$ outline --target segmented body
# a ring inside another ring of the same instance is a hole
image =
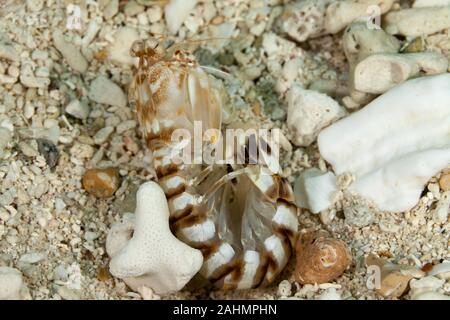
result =
[[[193,121],[201,121],[204,131],[208,129],[221,129],[221,115],[223,90],[218,81],[203,71],[195,60],[186,53],[179,51],[168,58],[141,44],[134,46],[134,53],[140,60],[138,69],[130,88],[130,98],[135,101],[139,120],[148,146],[153,152],[155,169],[158,181],[165,193],[169,203],[171,229],[178,238],[193,247],[201,250],[204,256],[204,263],[199,273],[222,289],[248,289],[271,283],[286,265],[293,250],[298,227],[297,212],[291,187],[286,180],[258,166],[240,166],[244,171],[235,166],[174,163],[171,153],[177,144],[170,139],[174,130],[182,128],[193,132]]]

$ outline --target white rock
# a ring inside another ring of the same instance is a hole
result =
[[[31,252],[21,256],[18,262],[22,263],[31,264],[37,263],[45,259],[45,255],[44,253],[36,252]]]
[[[344,98],[343,101],[347,108],[351,109],[355,109],[370,102],[374,97],[373,95],[356,90],[355,85],[355,70],[359,63],[368,57],[375,54],[397,54],[399,51],[401,46],[399,41],[393,36],[380,29],[370,28],[367,22],[358,20],[352,23],[344,32],[342,41],[344,50],[349,66],[349,96]],[[389,74],[388,75],[387,79],[390,79]]]
[[[146,11],[150,23],[155,23],[162,19],[163,13],[163,11],[161,7],[159,6],[151,6],[153,7],[149,7]]]
[[[197,3],[197,0],[171,0],[165,7],[165,19],[169,30],[171,34],[176,34],[183,23],[188,16],[195,7]]]
[[[116,15],[118,13],[119,9],[119,0],[109,0],[109,2],[108,2],[103,10],[103,15],[106,20],[110,19]]]
[[[411,78],[421,75],[433,75],[447,72],[449,64],[448,60],[444,55],[434,52],[426,52],[422,53],[398,54],[376,54],[372,55],[358,63],[354,71],[354,81],[355,89],[363,92],[375,94],[382,94],[395,86]]]
[[[0,267],[0,300],[16,300],[24,298],[21,292],[25,286],[23,282],[22,275],[18,270],[13,268],[7,267]]]
[[[78,48],[78,47],[71,43],[65,40],[63,34],[61,30],[55,30],[53,33],[53,41],[56,49],[62,54],[66,61],[72,69],[78,72],[82,73],[86,71],[88,67],[88,63],[86,59],[82,54]]]
[[[90,110],[89,106],[81,102],[77,99],[75,99],[70,102],[66,107],[65,111],[69,114],[74,117],[82,120],[86,119],[89,115]]]
[[[306,90],[297,85],[293,85],[288,94],[288,112],[287,123],[288,127],[293,134],[293,143],[299,146],[308,146],[316,140],[317,136],[322,129],[345,115],[345,109],[327,95],[311,90]]]
[[[112,224],[107,236],[106,241],[106,250],[109,256],[112,257],[116,256],[126,245],[131,238],[132,238],[135,224],[135,214],[125,214],[121,221],[116,223]]]
[[[114,131],[114,127],[108,126],[106,126],[98,131],[95,135],[94,138],[94,142],[97,144],[101,144],[105,143],[110,136]]]
[[[335,1],[327,7],[325,24],[326,30],[330,33],[334,34],[339,32],[356,19],[362,17],[367,17],[369,22],[369,18],[374,12],[384,14],[390,10],[395,1],[396,0],[338,0],[340,1]]]
[[[299,207],[308,209],[313,213],[318,213],[330,207],[333,203],[333,196],[337,190],[336,183],[336,177],[332,172],[325,173],[317,169],[310,169],[301,173],[294,186],[295,202]]]
[[[145,7],[139,4],[135,1],[128,1],[125,6],[124,9],[124,11],[125,15],[130,16],[134,16],[144,11],[145,9]]]
[[[94,101],[98,103],[104,104],[121,107],[125,107],[127,103],[127,99],[121,88],[113,82],[107,78],[103,76],[99,76],[91,83],[89,91],[89,98]]]
[[[450,0],[415,0],[414,4],[413,5],[414,8],[425,7],[431,7],[446,6],[450,5]]]
[[[117,126],[116,130],[118,134],[120,134],[124,133],[124,132],[135,128],[137,124],[138,123],[134,120],[127,120],[122,122]]]
[[[385,30],[391,34],[397,34],[409,37],[415,37],[432,34],[446,29],[450,28],[450,6],[443,7],[425,7],[405,9],[390,12],[385,17]]]
[[[17,78],[15,77],[8,76],[3,74],[0,74],[0,84],[13,84],[17,82]]]
[[[354,225],[360,227],[364,227],[371,224],[374,221],[375,215],[373,210],[363,205],[351,205],[344,208],[343,212],[345,217],[345,222],[350,225]]]
[[[13,135],[11,131],[6,128],[0,127],[0,151],[6,147],[9,142],[11,142]]]
[[[20,56],[13,46],[13,45],[10,44],[0,43],[0,58],[5,59],[12,61],[18,61],[20,60]]]
[[[440,293],[431,291],[432,292],[425,292],[416,296],[414,300],[450,300],[450,296]]]
[[[29,10],[33,12],[38,12],[43,8],[44,2],[43,0],[27,0],[27,6],[28,10]]]
[[[124,280],[133,290],[137,291],[144,286],[150,288],[158,294],[164,294],[181,290],[186,284],[200,269],[203,263],[203,257],[200,251],[192,248],[177,239],[171,232],[169,226],[169,211],[166,198],[161,188],[154,182],[149,182],[142,185],[137,193],[137,198],[135,222],[135,228],[133,236],[117,254],[111,259],[110,270],[113,275]],[[121,245],[117,239],[109,239],[109,251],[112,255]],[[125,233],[121,231],[109,234],[108,237],[114,237],[114,234],[119,234],[123,242],[126,238],[127,228],[124,228]]]
[[[419,279],[412,279],[409,284],[410,286],[410,294],[413,300],[418,295],[423,293],[432,291],[436,291],[442,287],[445,282],[445,280],[441,280],[435,277],[431,276],[426,276],[426,277]]]
[[[50,79],[47,77],[36,77],[30,64],[22,64],[20,72],[20,81],[25,87],[34,88],[46,88],[50,83]]]
[[[431,213],[435,221],[439,223],[444,223],[447,221],[449,212],[450,202],[450,191],[448,191],[443,193],[436,206],[436,207]]]
[[[430,178],[448,166],[450,162],[450,93],[450,74],[439,75],[410,80],[379,97],[363,109],[336,123],[321,132],[318,138],[319,149],[323,158],[333,166],[335,174],[351,173],[356,177],[356,181],[348,189],[370,199],[382,210],[396,212],[407,211],[417,204],[424,186]]]
[[[446,280],[450,279],[450,262],[446,262],[435,265],[434,265],[431,271],[427,273],[429,274],[427,275],[434,276],[435,276],[441,279]]]
[[[302,0],[298,1],[292,2],[285,6],[284,13],[280,16],[279,20],[282,30],[295,40],[302,42],[308,39],[320,36],[326,33],[325,26],[325,14],[327,6],[334,0]]]
[[[130,54],[130,49],[132,45],[135,41],[139,40],[139,35],[136,29],[129,27],[123,27],[118,29],[114,35],[114,41],[109,50],[109,59],[115,63],[119,65],[133,65],[137,60],[137,58],[133,58]]]
[[[338,292],[337,292],[336,288],[330,288],[326,290],[318,297],[318,300],[342,300],[341,294]]]
[[[292,286],[291,284],[288,280],[284,280],[280,282],[278,286],[278,295],[282,297],[287,297],[292,295]]]
[[[83,47],[87,47],[94,39],[101,27],[102,20],[99,16],[94,18],[90,19],[87,29],[81,43]]]

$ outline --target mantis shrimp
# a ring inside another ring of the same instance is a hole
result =
[[[222,111],[224,104],[224,90],[220,81],[204,71],[191,53],[180,49],[173,50],[165,49],[156,41],[150,44],[139,41],[132,46],[132,55],[139,58],[139,64],[129,90],[130,101],[135,102],[138,119],[147,145],[153,154],[153,164],[158,182],[164,191],[169,205],[171,230],[181,240],[202,252],[204,261],[199,273],[218,287],[224,289],[248,289],[271,284],[287,263],[295,246],[298,227],[297,208],[294,203],[294,196],[289,182],[277,174],[272,173],[266,166],[245,164],[238,165],[222,164],[215,165],[178,163],[172,155],[178,143],[171,138],[177,128],[194,132],[194,122],[201,122],[204,131],[214,129],[220,132],[222,128]],[[200,148],[213,144],[217,137],[212,134]],[[269,150],[262,154],[274,162]],[[264,144],[262,139],[257,146]]]

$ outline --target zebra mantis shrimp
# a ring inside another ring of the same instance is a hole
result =
[[[135,103],[139,122],[147,145],[153,153],[153,163],[158,182],[164,191],[169,205],[171,230],[181,240],[193,247],[201,250],[204,257],[204,263],[199,273],[218,287],[224,289],[248,289],[270,284],[286,265],[293,251],[298,229],[297,209],[291,187],[287,180],[272,172],[265,166],[244,164],[240,165],[218,164],[214,165],[181,163],[174,161],[173,152],[178,142],[171,138],[178,128],[194,132],[194,122],[201,122],[204,131],[212,129],[219,133],[222,128],[222,110],[224,103],[224,90],[219,80],[206,73],[191,54],[179,49],[172,51],[163,49],[156,40],[150,44],[140,41],[132,46],[132,55],[139,58],[139,65],[129,90],[130,101]],[[217,136],[213,134],[199,148],[204,148],[216,142]],[[271,158],[270,152],[265,152],[266,158]],[[257,146],[264,144],[262,139]]]

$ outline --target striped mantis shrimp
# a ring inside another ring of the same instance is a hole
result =
[[[172,136],[176,130],[183,129],[193,133],[195,122],[201,122],[203,132],[213,129],[219,132],[222,128],[222,111],[224,104],[224,90],[219,80],[206,73],[188,51],[163,49],[158,42],[153,43],[136,42],[132,48],[132,55],[139,58],[139,65],[129,90],[130,100],[135,103],[139,122],[147,145],[153,153],[153,163],[158,182],[164,191],[167,198],[170,212],[170,223],[172,231],[178,238],[189,245],[202,251],[204,258],[204,263],[199,273],[218,287],[224,289],[248,289],[270,284],[286,265],[293,251],[298,227],[297,212],[291,187],[287,180],[272,172],[265,166],[244,163],[237,165],[223,164],[209,165],[202,163],[192,164],[174,161],[173,152],[179,141],[173,141]],[[203,149],[217,141],[217,135],[213,134],[199,146]],[[271,158],[269,150],[263,154],[267,158]],[[262,139],[258,144],[259,148],[265,143]]]

